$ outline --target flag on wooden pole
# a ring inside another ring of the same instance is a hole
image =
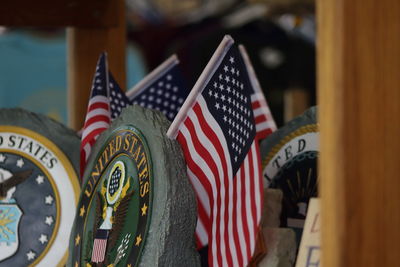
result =
[[[130,101],[143,107],[161,111],[171,122],[174,119],[179,110],[189,93],[189,91],[179,66],[179,61],[175,54],[169,58],[153,71],[134,87],[127,92],[127,95]]]
[[[243,45],[239,45],[239,49],[243,58],[249,77],[253,90],[251,96],[252,107],[253,109],[256,126],[257,138],[260,140],[265,138],[277,129],[277,127],[270,110],[259,82],[257,78],[249,57],[245,48]]]
[[[230,36],[226,36],[217,49],[172,123],[167,133],[170,138],[177,139],[182,147],[187,165],[188,175],[196,192],[198,204],[198,222],[196,230],[196,236],[199,246],[209,245],[209,266],[246,266],[249,262],[254,251],[258,229],[261,218],[263,191],[260,158],[258,143],[255,139],[256,129],[251,102],[252,87],[241,55]]]
[[[96,71],[93,79],[90,97],[89,101],[84,126],[82,132],[80,152],[80,176],[82,180],[85,167],[92,148],[100,134],[109,127],[111,120],[112,120],[119,116],[123,108],[131,103],[114,79],[108,69],[107,58],[106,53],[102,53],[99,58],[96,68]]]

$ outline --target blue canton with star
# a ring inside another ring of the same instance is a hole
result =
[[[179,68],[179,64],[174,66],[160,75],[153,81],[152,81],[133,99],[133,103],[146,108],[154,109],[160,111],[171,121],[173,120],[180,109],[183,103],[189,94],[189,90],[185,82],[185,80]]]
[[[244,63],[239,51],[236,46],[232,45],[223,59],[221,63],[209,81],[202,93],[202,95],[206,101],[209,110],[220,126],[227,142],[232,165],[233,173],[235,175],[241,165],[249,150],[256,133],[255,125],[250,96],[252,89],[246,70]]]
[[[107,97],[108,96],[107,85],[107,78],[108,76],[106,62],[106,56],[103,52],[100,57],[97,65],[95,75],[92,84],[92,88],[91,93],[92,91],[91,98],[92,98],[97,95],[102,95]]]
[[[118,117],[122,111],[122,109],[132,104],[130,100],[128,99],[126,95],[121,89],[118,84],[115,80],[110,71],[109,74],[109,79],[110,97],[109,95],[110,104],[111,118],[112,120]]]

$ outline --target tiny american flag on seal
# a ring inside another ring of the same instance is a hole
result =
[[[181,107],[189,92],[189,91],[182,73],[180,69],[179,60],[174,54],[149,74],[140,82],[126,93],[128,97],[133,104],[137,104],[143,107],[161,111],[171,122],[173,120]]]
[[[80,152],[80,176],[82,180],[85,167],[92,148],[100,134],[109,127],[111,120],[112,120],[119,116],[123,108],[131,103],[119,86],[108,70],[107,57],[106,53],[102,53],[99,58],[96,68],[95,77],[94,75],[84,126],[82,132]]]
[[[226,36],[219,46],[193,88],[169,129],[167,133],[168,137],[175,139],[181,144],[187,165],[188,176],[195,190],[198,204],[198,221],[196,229],[196,237],[199,247],[209,245],[208,261],[210,266],[247,266],[254,252],[261,216],[263,193],[260,156],[256,134],[256,129],[251,102],[252,87],[241,55],[233,40],[230,36]]]
[[[94,240],[92,253],[91,260],[92,262],[99,263],[104,261],[107,244],[108,237],[109,233],[109,230],[102,229],[98,229],[96,232],[95,240]]]

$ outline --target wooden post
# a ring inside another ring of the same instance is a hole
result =
[[[306,89],[302,88],[289,88],[284,91],[284,121],[287,122],[300,115],[310,107],[310,98],[309,93]]]
[[[90,90],[91,82],[98,56],[102,51],[107,51],[109,56],[109,66],[114,76],[122,88],[125,88],[125,66],[126,28],[124,0],[87,0],[83,1],[69,0],[41,0],[37,1],[25,0],[17,1],[5,1],[0,6],[0,25],[13,26],[58,27],[73,26],[67,31],[68,47],[68,114],[69,126],[77,130],[82,128]]]
[[[93,76],[98,58],[101,52],[106,51],[108,55],[109,68],[115,78],[122,88],[125,88],[126,81],[125,64],[126,29],[124,0],[117,0],[110,2],[116,5],[117,12],[113,15],[118,18],[117,26],[93,28],[95,27],[72,27],[67,30],[68,50],[68,116],[69,126],[77,130],[83,127],[88,101]]]
[[[399,266],[398,254],[400,250],[400,62],[400,1],[384,0],[322,0],[317,2],[318,48],[318,83],[319,117],[321,136],[320,179],[322,203],[322,266],[327,267],[360,266],[366,267],[379,266]]]

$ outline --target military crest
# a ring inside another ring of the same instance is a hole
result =
[[[100,135],[93,148],[84,173],[84,183],[70,240],[69,255],[67,266],[131,266],[199,266],[199,259],[194,244],[194,234],[196,222],[196,205],[195,196],[186,174],[186,168],[181,150],[177,143],[167,138],[165,134],[170,124],[163,114],[134,105],[123,110],[120,117],[113,121],[112,125]]]
[[[45,136],[45,132],[38,132],[30,129],[29,124],[25,127],[12,125],[4,119],[3,115],[8,114],[8,120],[14,119],[13,123],[24,125],[22,118],[41,119],[38,127],[44,127],[48,121],[47,126],[56,124],[59,128],[54,131],[59,132],[63,127],[46,117],[39,116],[22,110],[0,110],[0,266],[29,266],[33,265],[52,266],[59,264],[65,264],[68,244],[65,239],[71,229],[76,204],[79,193],[79,185],[74,167],[62,150]]]
[[[15,254],[19,246],[18,228],[22,212],[16,203],[12,203],[2,202],[0,205],[0,248],[2,252],[0,256],[0,261],[6,259]]]
[[[277,188],[283,191],[283,197],[281,221],[281,227],[292,227],[296,232],[299,240],[304,225],[309,199],[318,195],[318,182],[317,163],[319,147],[319,133],[316,121],[316,108],[313,107],[300,116],[294,119],[263,141],[261,145],[261,151],[263,163],[263,171],[265,186],[273,188]]]
[[[83,189],[83,193],[78,207],[79,215],[76,220],[73,254],[77,258],[75,262],[84,266],[94,266],[98,264],[115,266],[118,264],[135,266],[136,262],[145,242],[151,214],[152,200],[152,161],[145,138],[134,126],[125,126],[117,129],[107,141],[98,155],[95,166],[91,171],[87,181]]]

